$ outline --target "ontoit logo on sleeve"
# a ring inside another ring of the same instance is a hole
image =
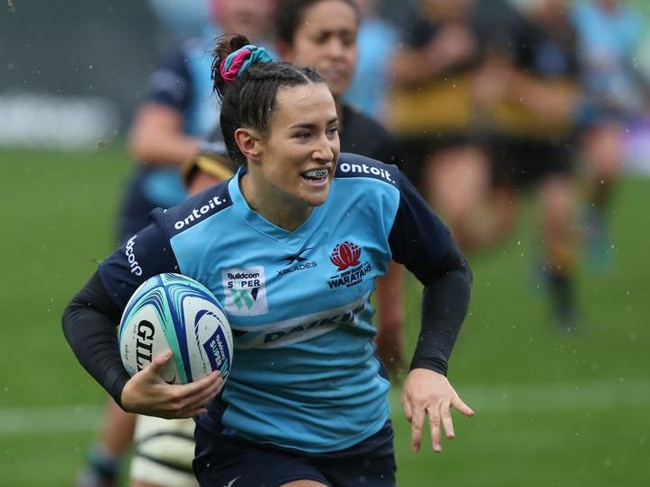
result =
[[[247,268],[233,268],[222,270],[222,281],[226,298],[224,303],[227,312],[234,315],[245,316],[253,316],[267,313],[268,309],[266,293],[264,268],[261,266],[254,266]]]
[[[395,181],[388,170],[384,168],[370,165],[365,163],[358,163],[340,162],[338,168],[341,172],[346,174],[350,173],[357,174],[369,175],[379,179],[382,179],[390,183],[395,184]]]

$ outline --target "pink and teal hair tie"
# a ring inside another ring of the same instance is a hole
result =
[[[247,45],[228,55],[220,64],[220,71],[223,79],[227,82],[231,82],[241,75],[251,64],[260,63],[272,62],[273,59],[266,49],[252,45]]]

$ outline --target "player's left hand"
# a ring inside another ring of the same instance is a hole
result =
[[[451,440],[455,436],[451,414],[452,407],[468,417],[474,415],[474,411],[462,401],[448,380],[444,375],[430,370],[418,368],[410,371],[404,383],[401,400],[407,420],[411,423],[412,432],[411,439],[411,451],[420,451],[425,419],[428,415],[433,451],[437,453],[442,452],[442,432],[443,428],[447,438]]]

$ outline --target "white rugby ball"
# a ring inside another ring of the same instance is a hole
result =
[[[204,285],[186,276],[172,273],[164,273],[149,278],[137,288],[124,309],[118,332],[120,352],[124,367],[131,376],[151,363],[154,357],[168,350],[172,350],[173,358],[163,372],[164,379],[169,383],[188,383],[219,369],[224,380],[229,376],[233,353],[232,334],[228,320],[219,301]]]

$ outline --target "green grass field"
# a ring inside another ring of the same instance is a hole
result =
[[[537,286],[531,274],[532,251],[535,247],[534,209],[529,204],[513,237],[495,251],[469,257],[476,277],[470,314],[452,358],[450,378],[463,398],[477,411],[474,418],[455,417],[457,439],[446,442],[443,454],[435,455],[426,448],[414,455],[408,449],[410,431],[401,413],[398,389],[393,395],[400,487],[478,487],[548,487],[650,486],[650,356],[648,352],[650,305],[650,232],[647,228],[650,202],[650,179],[625,178],[620,186],[611,227],[616,265],[608,274],[582,269],[579,283],[585,323],[577,333],[568,334],[555,329],[549,320],[543,289]],[[120,192],[129,164],[121,146],[86,153],[0,152],[1,205],[7,210],[2,233],[4,280],[2,286],[2,337],[0,345],[0,485],[11,487],[69,486],[97,427],[104,394],[78,365],[59,330],[62,307],[94,269],[98,261],[112,249],[112,229]],[[408,316],[416,316],[419,308],[419,285],[408,281]],[[411,340],[418,324],[410,318],[406,329]]]

